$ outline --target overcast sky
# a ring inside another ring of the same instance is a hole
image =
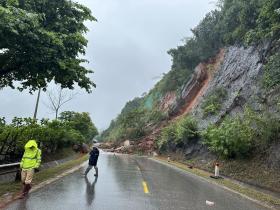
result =
[[[62,110],[68,110],[89,112],[94,122],[99,129],[105,129],[113,118],[115,118],[127,101],[141,95],[145,92],[148,92],[158,80],[158,77],[169,70],[171,65],[171,58],[166,52],[171,48],[178,46],[183,38],[191,35],[190,29],[197,25],[204,15],[215,7],[213,0],[79,0],[77,1],[89,7],[98,21],[93,23],[86,23],[90,31],[86,35],[89,40],[86,57],[90,62],[87,66],[93,69],[95,73],[91,77],[93,81],[98,85],[91,95],[82,90],[78,90],[79,93],[74,99],[64,106]],[[33,115],[36,97],[26,92],[22,93],[6,88],[0,91],[0,116],[5,116],[9,121],[13,116],[24,117],[32,117]],[[47,103],[46,94],[43,93],[41,101],[39,105],[38,118],[54,118],[54,114],[45,106],[43,102]]]

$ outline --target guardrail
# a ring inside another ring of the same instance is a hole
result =
[[[15,180],[16,181],[20,180],[20,164],[18,161],[17,163],[13,163],[0,165],[0,183],[3,182],[11,181]],[[40,169],[40,170],[44,170],[48,168],[54,167],[72,159],[73,159],[77,156],[75,155],[74,155],[63,159],[51,161],[52,162],[48,162],[41,164]]]
[[[18,161],[17,163],[13,163],[0,165],[0,176],[7,175],[5,176],[3,177],[7,177],[6,176],[10,177],[10,179],[14,179],[16,181],[20,179],[20,172],[19,167],[20,163]],[[9,174],[15,174],[13,175],[8,175]]]
[[[15,163],[7,164],[0,165],[0,169],[3,168],[11,167],[20,165],[20,162]]]

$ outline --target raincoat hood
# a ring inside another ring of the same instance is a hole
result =
[[[37,168],[40,166],[41,160],[41,151],[42,150],[38,149],[38,146],[35,140],[29,140],[25,145],[25,149],[24,154],[21,161],[20,166],[22,169],[27,170]],[[33,147],[36,149],[31,149],[29,148]]]
[[[38,146],[35,140],[29,140],[25,145],[25,149],[31,148],[32,147],[36,147],[34,148],[38,149]]]

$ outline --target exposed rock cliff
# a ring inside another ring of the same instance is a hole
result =
[[[228,47],[223,63],[220,68],[214,76],[214,79],[210,82],[207,90],[200,100],[201,103],[193,110],[193,114],[199,121],[200,128],[206,128],[211,123],[218,123],[225,115],[235,115],[244,111],[245,104],[256,110],[260,110],[263,109],[264,95],[262,87],[263,65],[261,60],[263,56],[260,56],[260,48],[252,47],[247,48],[241,47]],[[216,88],[223,88],[227,93],[227,97],[223,100],[222,107],[216,115],[212,115],[207,117],[203,116],[202,105],[204,98],[210,95]]]

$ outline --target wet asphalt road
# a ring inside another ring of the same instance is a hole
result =
[[[198,177],[188,174],[180,170],[165,165],[146,158],[123,155],[101,154],[98,163],[100,173],[98,179],[95,179],[93,170],[89,172],[88,179],[81,176],[83,169],[63,178],[62,179],[35,192],[30,194],[28,199],[17,201],[6,208],[12,210],[85,210],[91,209],[98,210],[182,210],[209,210],[213,209],[218,210],[265,210],[266,208],[260,206],[248,200],[203,180]],[[211,207],[206,205],[206,200],[215,202],[215,205]]]

